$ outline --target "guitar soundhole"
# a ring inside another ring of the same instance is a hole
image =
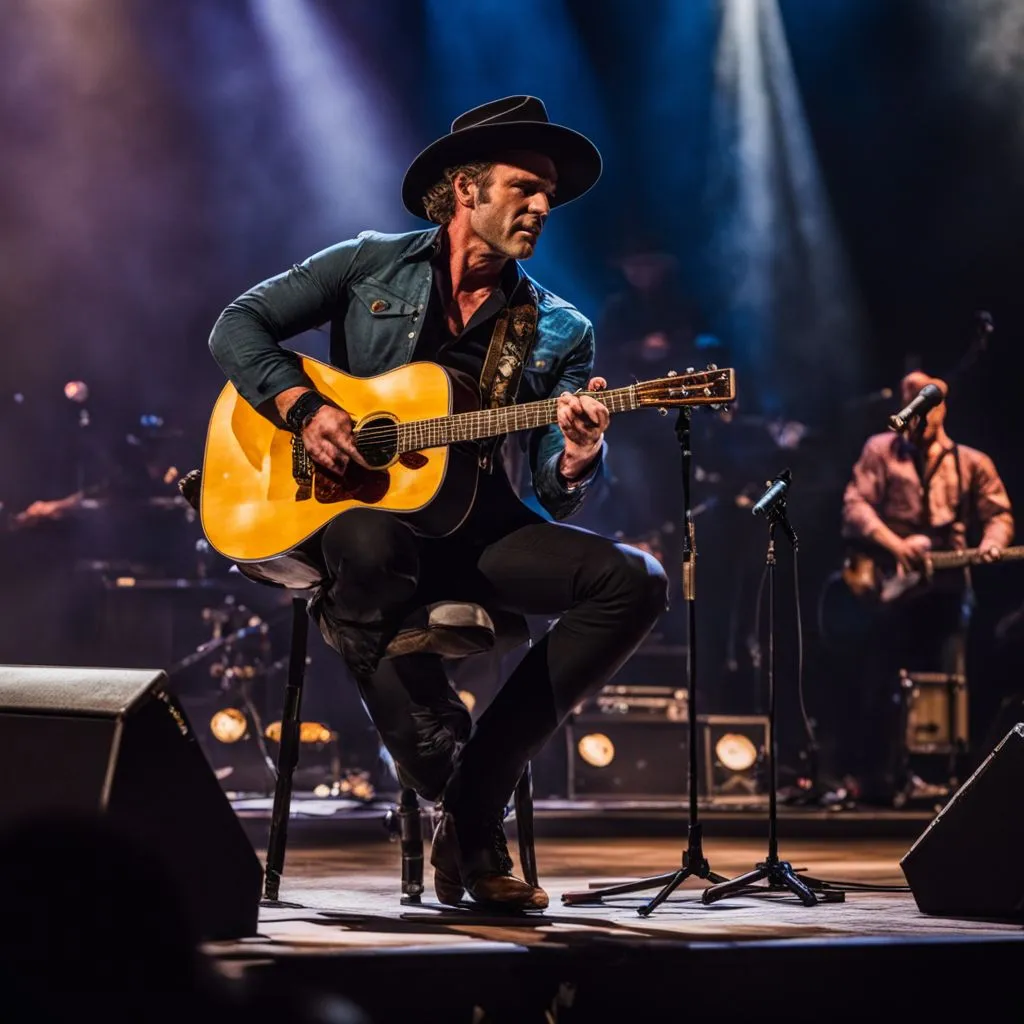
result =
[[[380,417],[361,424],[355,436],[357,447],[370,466],[381,467],[388,465],[394,458],[397,450],[398,427],[391,419]]]

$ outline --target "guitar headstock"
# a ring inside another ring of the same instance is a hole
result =
[[[731,368],[719,368],[711,364],[706,370],[694,371],[691,367],[684,373],[672,373],[666,377],[653,380],[636,382],[634,386],[638,405],[668,408],[689,405],[713,405],[729,402],[735,399],[735,371]]]

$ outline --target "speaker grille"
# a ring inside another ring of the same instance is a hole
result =
[[[124,714],[142,697],[167,681],[163,670],[10,665],[2,665],[0,669],[0,711],[58,712],[62,714],[118,717]]]

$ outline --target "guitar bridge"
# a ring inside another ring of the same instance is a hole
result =
[[[300,437],[293,434],[291,440],[292,474],[296,484],[296,501],[308,500],[312,497],[313,477],[313,464]]]

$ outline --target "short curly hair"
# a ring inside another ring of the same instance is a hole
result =
[[[465,174],[469,180],[481,188],[482,197],[486,200],[486,189],[491,179],[491,173],[494,166],[494,161],[484,162],[480,161],[445,169],[440,180],[427,190],[423,198],[424,209],[429,220],[442,225],[448,224],[454,216],[456,205],[453,182],[455,176],[461,173]]]

